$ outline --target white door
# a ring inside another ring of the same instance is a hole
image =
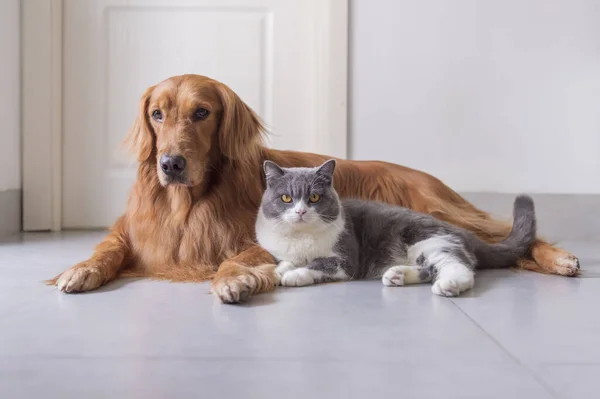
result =
[[[271,132],[271,145],[278,148],[327,153],[344,157],[346,149],[346,1],[303,0],[63,0],[62,25],[62,228],[92,228],[109,226],[123,211],[137,169],[117,149],[135,118],[139,98],[147,87],[173,75],[193,73],[209,76],[226,83],[264,119]]]

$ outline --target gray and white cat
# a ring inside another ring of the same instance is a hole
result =
[[[517,259],[527,254],[536,234],[536,224],[533,200],[527,196],[518,196],[514,203],[514,221],[512,230],[505,240],[496,244],[485,243],[468,231],[408,209],[377,202],[354,200],[340,200],[333,186],[334,159],[316,168],[282,168],[269,160],[264,163],[267,185],[256,222],[256,233],[259,244],[273,255],[279,263],[275,271],[283,286],[303,286],[323,282],[356,279],[382,278],[383,285],[395,286],[433,281],[432,292],[444,296],[456,296],[474,286],[474,269],[508,267],[516,264]]]

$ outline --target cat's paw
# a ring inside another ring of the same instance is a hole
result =
[[[292,262],[286,261],[280,261],[274,271],[277,281],[277,285],[281,285],[281,280],[284,274],[289,271],[296,269],[296,267]]]
[[[435,281],[432,287],[432,292],[437,295],[449,297],[454,297],[459,295],[463,292],[473,287],[474,280],[464,281],[442,278]]]
[[[382,279],[382,283],[386,286],[404,286],[405,282],[404,268],[399,266],[395,266],[390,268],[383,274]]]
[[[305,268],[295,268],[297,269],[290,270],[284,273],[281,279],[280,284],[283,286],[297,286],[295,287],[311,285],[315,283],[314,277],[309,269]]]

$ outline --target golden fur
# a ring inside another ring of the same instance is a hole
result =
[[[273,258],[255,243],[254,224],[263,189],[262,164],[267,158],[283,166],[317,166],[330,157],[320,155],[267,149],[262,144],[263,127],[258,117],[234,92],[222,83],[197,75],[175,76],[147,90],[141,98],[138,116],[126,140],[129,146],[136,154],[139,162],[138,177],[133,187],[125,214],[117,220],[106,239],[97,247],[92,257],[51,280],[65,293],[92,290],[119,276],[140,276],[178,281],[200,281],[213,278],[213,290],[224,302],[238,302],[253,294],[274,288]],[[510,225],[495,220],[469,203],[439,180],[425,173],[390,163],[338,160],[335,178],[336,188],[341,195],[381,201],[408,207],[465,228],[487,241],[499,241],[507,235]],[[532,250],[532,259],[523,259],[519,266],[533,271],[575,276],[578,269],[577,257],[538,240]],[[187,161],[184,184],[168,184],[158,166],[158,161],[163,154],[183,155]],[[198,107],[208,109],[210,115],[202,121],[193,121],[190,116]],[[154,109],[161,109],[165,117],[162,123],[155,121],[151,116]]]

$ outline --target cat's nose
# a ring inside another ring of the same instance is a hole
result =
[[[304,209],[299,209],[295,211],[297,212],[296,213],[301,216],[305,214],[306,214],[306,210]]]

